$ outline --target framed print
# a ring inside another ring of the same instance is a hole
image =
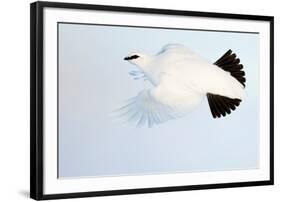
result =
[[[274,31],[273,16],[263,16],[156,9],[48,2],[36,2],[31,4],[31,175],[30,184],[31,198],[38,200],[128,194],[177,191],[264,185],[273,185],[273,35]]]

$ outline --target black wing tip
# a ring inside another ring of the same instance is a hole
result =
[[[233,77],[241,83],[244,87],[245,89],[245,81],[246,83],[245,73],[243,69],[244,68],[243,64],[240,64],[240,60],[234,52],[230,49],[217,60],[214,64],[226,71],[230,73]]]
[[[223,96],[218,95],[210,93],[207,93],[207,97],[211,113],[214,119],[224,117],[232,113],[240,104],[242,100],[240,99],[234,99]]]

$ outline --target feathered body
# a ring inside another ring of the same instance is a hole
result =
[[[150,56],[142,54],[132,53],[133,57],[138,57],[131,60],[128,59],[130,63],[137,65],[140,70],[139,74],[143,74],[146,79],[151,82],[153,88],[143,90],[124,107],[120,109],[128,117],[128,121],[134,121],[138,126],[146,124],[150,127],[156,124],[164,122],[170,119],[178,118],[186,115],[191,110],[201,103],[205,96],[209,94],[213,95],[217,95],[228,98],[231,100],[242,100],[244,95],[244,83],[238,80],[233,76],[231,71],[227,71],[198,55],[183,45],[177,44],[165,45],[155,56]],[[235,57],[230,61],[229,56],[225,56],[224,62],[228,65],[228,61],[232,62]],[[227,112],[230,110],[223,110]],[[240,64],[238,63],[235,67]]]

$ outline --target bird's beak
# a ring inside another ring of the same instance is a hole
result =
[[[129,60],[129,57],[125,57],[124,60]]]

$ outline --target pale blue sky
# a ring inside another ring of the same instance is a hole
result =
[[[219,32],[141,28],[87,25],[60,24],[59,29],[59,177],[106,176],[184,172],[191,172],[242,169],[258,168],[259,138],[259,109],[259,34]],[[170,121],[151,128],[135,128],[135,126],[117,121],[109,114],[123,104],[129,98],[134,96],[145,87],[142,80],[135,81],[127,73],[134,67],[122,59],[131,51],[141,51],[151,54],[158,52],[161,47],[169,43],[179,43],[187,46],[202,56],[214,62],[229,49],[233,50],[241,60],[246,72],[246,96],[239,107],[229,116],[219,119],[213,119],[206,100],[195,110],[183,118]]]

